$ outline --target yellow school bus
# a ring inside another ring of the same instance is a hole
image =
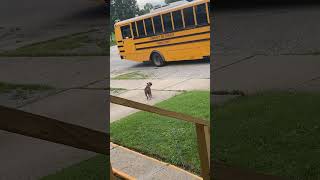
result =
[[[151,61],[156,66],[162,66],[169,61],[192,60],[198,60],[205,59],[210,57],[210,19],[209,15],[210,9],[210,0],[196,0],[192,1],[182,1],[170,4],[155,10],[148,14],[115,23],[115,37],[121,59],[131,60],[140,62]]]

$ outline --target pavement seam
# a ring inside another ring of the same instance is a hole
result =
[[[183,80],[177,83],[167,87],[162,90],[164,90],[169,89],[167,88],[173,87],[180,84],[192,79],[194,78],[189,78],[184,80]]]
[[[22,104],[23,105],[16,106],[17,109],[19,109],[31,104],[32,104],[45,99],[49,97],[57,95],[63,93],[67,91],[76,89],[89,86],[96,83],[103,81],[105,80],[103,79],[101,80],[97,80],[89,83],[82,86],[67,88],[58,90],[41,97],[34,99]]]
[[[296,90],[296,89],[305,85],[311,82],[315,81],[320,80],[320,76],[316,76],[318,77],[315,77],[311,79],[305,81],[296,85],[295,87],[287,89],[290,90]]]
[[[171,167],[179,171],[181,171],[187,174],[200,179],[203,179],[198,176],[187,171],[176,166],[169,163],[166,163],[154,158],[150,157],[138,152],[132,150],[122,146],[114,143],[113,142],[109,142],[119,148],[123,149],[124,150],[132,153],[138,156],[140,156],[150,160],[156,162],[160,163],[162,165],[160,169],[155,172],[148,175],[145,175],[148,176],[149,176],[161,171],[162,170],[166,167]],[[144,176],[142,176],[142,177],[146,177]]]
[[[164,170],[165,168],[170,166],[171,165],[167,164],[163,166],[162,166],[155,170],[145,175],[140,176],[139,179],[149,179],[154,175]]]
[[[241,59],[229,64],[222,66],[212,70],[212,73],[225,69],[233,65],[249,60],[259,55],[263,55],[266,56],[263,54],[255,54],[253,55],[252,55],[242,58]]]

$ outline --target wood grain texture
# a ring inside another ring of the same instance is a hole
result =
[[[140,110],[165,116],[182,120],[189,122],[190,122],[207,126],[210,128],[210,122],[205,120],[188,115],[160,108],[152,106],[137,102],[122,98],[114,96],[110,96],[110,100],[112,103],[124,106],[129,107]]]
[[[14,133],[44,140],[77,148],[94,152],[101,154],[109,155],[109,134],[103,132],[97,131],[76,125],[63,122],[50,118],[30,113],[25,112],[20,110],[0,106],[0,130],[3,130]]]

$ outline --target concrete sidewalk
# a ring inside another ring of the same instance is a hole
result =
[[[193,79],[181,78],[179,79],[154,79],[132,80],[110,80],[111,93],[113,88],[119,88],[124,89],[119,93],[115,93],[114,95],[146,104],[153,105],[164,100],[168,99],[185,91],[196,90],[203,90],[210,91],[210,79]],[[113,167],[130,175],[140,180],[156,179],[167,179],[200,180],[201,178],[177,167],[154,159],[120,146],[111,143],[110,153],[111,161]],[[110,104],[110,121],[111,123],[138,111],[138,110],[114,104]],[[152,87],[153,99],[149,101],[145,99],[144,89],[147,82],[151,82],[153,83]]]
[[[111,143],[110,146],[110,156],[112,167],[125,173],[139,180],[146,180],[150,179],[157,180],[161,180],[165,179],[172,180],[201,180],[202,178],[170,164],[166,163],[160,161],[146,156],[118,145]]]
[[[185,91],[198,90],[203,90],[210,91],[210,79],[144,79],[142,80],[111,80],[110,82],[111,92],[113,88],[119,88],[124,89],[119,93],[114,94],[114,95],[142,103],[153,105],[164,100],[168,99]],[[138,111],[138,110],[118,105],[114,104],[110,104],[110,121],[111,123]],[[153,100],[147,100],[144,93],[144,89],[147,82],[153,82],[152,88]]]
[[[111,80],[110,83],[110,87],[113,88],[121,88],[129,90],[141,90],[145,88],[147,82],[152,82],[152,90],[171,90],[176,91],[197,90],[209,90],[210,88],[210,79],[208,78],[201,79],[185,78],[174,78],[172,79],[150,79],[128,80]]]

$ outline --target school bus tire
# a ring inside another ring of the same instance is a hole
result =
[[[164,58],[159,52],[155,51],[156,52],[152,52],[150,58],[151,61],[155,66],[160,67],[164,66],[165,64],[165,60]]]

